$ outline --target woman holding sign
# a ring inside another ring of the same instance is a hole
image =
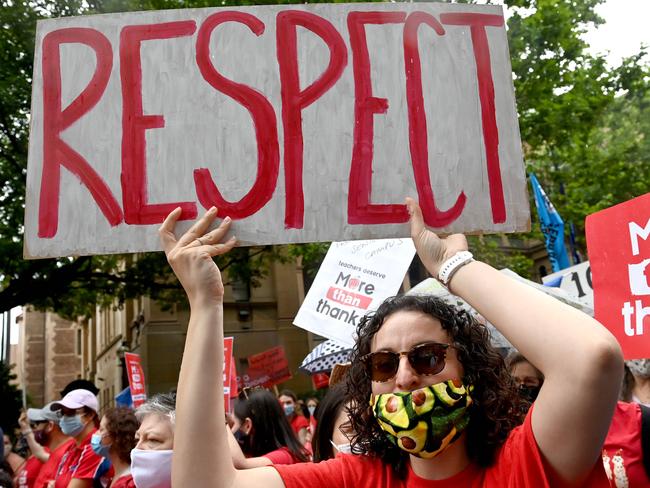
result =
[[[223,369],[223,282],[212,257],[227,252],[235,245],[235,238],[222,242],[230,227],[229,217],[215,230],[206,232],[217,216],[214,207],[178,240],[173,233],[181,209],[173,211],[160,228],[161,239],[169,261],[188,295],[192,310],[179,381],[176,441],[174,448],[173,485],[177,487],[255,486],[274,487],[386,487],[391,486],[492,487],[608,486],[600,461],[600,452],[617,398],[623,362],[620,348],[609,332],[591,318],[527,286],[514,281],[485,264],[472,259],[462,234],[441,239],[425,228],[419,206],[412,199],[406,199],[411,218],[411,232],[419,257],[430,272],[476,309],[546,376],[545,382],[523,425],[516,427],[512,418],[517,407],[513,387],[503,362],[489,344],[485,329],[465,314],[432,298],[402,297],[390,299],[359,325],[348,391],[352,405],[350,415],[356,435],[351,444],[364,455],[343,455],[324,463],[269,467],[237,471],[228,454],[228,439],[224,425],[203,422],[205,409],[208,404],[218,419],[223,417],[223,384],[212,372]]]

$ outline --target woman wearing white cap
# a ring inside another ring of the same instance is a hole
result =
[[[73,438],[75,442],[71,444],[63,455],[57,471],[53,488],[91,488],[95,477],[104,458],[96,454],[91,447],[91,437],[97,430],[99,426],[98,403],[96,396],[87,390],[78,389],[70,392],[60,401],[52,405],[52,410],[60,412],[60,418],[59,425],[63,433]]]

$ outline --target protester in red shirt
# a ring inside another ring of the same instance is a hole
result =
[[[467,487],[478,488],[574,486],[608,486],[600,455],[616,402],[624,366],[620,348],[614,337],[593,318],[499,272],[487,264],[472,259],[464,236],[457,234],[442,240],[425,228],[421,208],[411,199],[407,199],[413,241],[419,256],[428,271],[480,313],[544,374],[545,381],[523,425],[519,425],[521,401],[500,355],[490,344],[489,330],[466,313],[434,297],[405,296],[386,300],[377,310],[360,321],[347,382],[350,416],[355,435],[351,445],[364,455],[342,455],[322,463],[235,470],[226,452],[228,439],[222,423],[205,421],[206,408],[217,419],[224,417],[222,377],[213,373],[223,370],[223,281],[213,257],[229,251],[237,242],[233,239],[223,242],[232,222],[227,218],[214,230],[208,231],[218,214],[214,207],[177,240],[174,230],[182,209],[173,210],[161,227],[160,234],[167,258],[188,295],[191,313],[178,386],[177,424],[173,461],[173,486],[195,488],[261,486],[265,488],[296,487]]]
[[[650,409],[635,402],[630,403],[619,401],[616,408],[602,452],[603,463],[612,488],[626,487],[633,488],[650,486],[650,473],[647,468],[650,453],[644,451],[643,439],[646,435],[646,445],[649,432],[643,432],[643,425],[642,416],[646,415],[646,424],[650,415]]]
[[[231,442],[231,449],[234,465],[240,469],[246,469],[274,464],[293,464],[297,462],[305,462],[309,460],[309,455],[300,442],[291,428],[283,411],[274,395],[265,389],[257,389],[249,392],[244,388],[234,406],[232,431],[239,443]]]
[[[52,404],[51,409],[60,412],[61,417],[59,425],[63,434],[68,435],[75,440],[64,453],[56,472],[54,488],[91,488],[103,458],[93,451],[90,443],[92,435],[96,432],[99,425],[98,408],[98,402],[96,396],[88,390],[78,389],[71,391],[61,400]]]
[[[297,397],[293,391],[286,389],[280,393],[278,399],[293,430],[302,444],[304,445],[307,440],[307,436],[309,427],[309,421],[297,410]]]
[[[128,408],[111,408],[105,412],[100,422],[99,430],[92,435],[91,442],[91,447],[96,454],[109,459],[114,470],[113,479],[109,488],[136,488],[130,472],[131,464],[131,451],[136,446],[135,436],[139,423],[132,409]]]
[[[60,418],[58,414],[51,409],[52,402],[40,409],[30,408],[22,414],[19,420],[21,431],[34,457],[42,463],[32,486],[36,488],[46,488],[49,482],[54,480],[61,457],[65,451],[74,441],[62,433],[58,425]]]
[[[34,487],[45,462],[49,460],[50,456],[49,444],[52,436],[50,434],[57,425],[58,429],[58,415],[49,408],[51,403],[41,409],[31,408],[22,412],[18,421],[21,429],[21,434],[26,441],[31,453],[31,455],[18,473],[15,478],[15,483],[17,488],[32,488]]]

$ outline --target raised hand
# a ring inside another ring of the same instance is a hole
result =
[[[432,276],[437,277],[440,266],[449,258],[461,251],[466,251],[468,248],[467,241],[464,235],[460,234],[453,234],[443,239],[439,238],[436,234],[425,227],[422,212],[418,204],[411,198],[406,198],[406,203],[410,216],[411,236],[418,254],[424,265]]]
[[[232,249],[237,242],[234,236],[225,242],[221,242],[229,230],[232,221],[228,216],[222,221],[218,228],[206,233],[210,226],[217,216],[217,210],[214,206],[209,210],[184,234],[177,240],[174,233],[175,227],[181,212],[180,207],[170,213],[165,220],[159,230],[160,238],[169,263],[187,294],[191,305],[196,305],[221,301],[224,293],[224,289],[220,271],[212,258],[225,253]]]

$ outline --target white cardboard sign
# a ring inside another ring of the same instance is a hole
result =
[[[561,278],[560,284],[559,288],[567,292],[568,295],[577,299],[592,309],[594,308],[594,295],[592,281],[591,267],[589,261],[586,261],[543,277],[542,282],[546,284],[555,280]]]
[[[156,229],[172,208],[183,207],[181,232],[206,208],[218,206],[221,218],[230,215],[235,221],[233,231],[244,245],[408,236],[405,196],[419,199],[427,224],[440,232],[515,231],[529,228],[529,209],[503,12],[498,6],[426,3],[334,4],[193,9],[99,15],[39,21],[36,37],[25,226],[25,257],[38,257],[160,250]]]
[[[293,322],[297,326],[322,336],[350,346],[354,344],[354,334],[360,319],[370,311],[375,310],[385,299],[397,293],[415,253],[415,248],[411,239],[383,239],[332,243],[308,293]]]

